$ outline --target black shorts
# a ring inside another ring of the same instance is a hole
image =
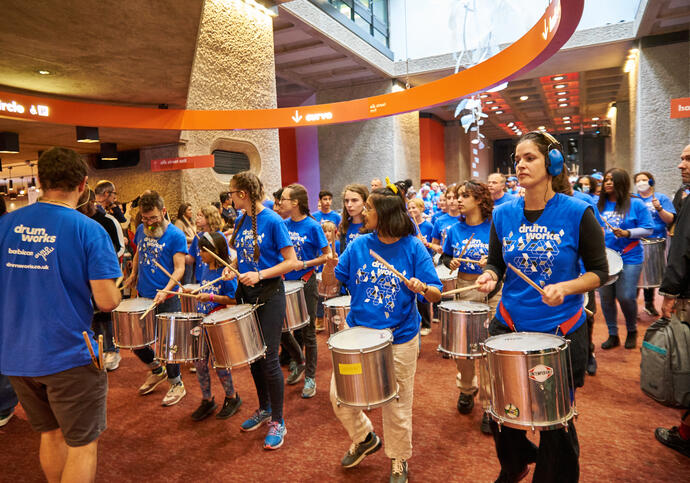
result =
[[[34,430],[38,432],[47,432],[60,428],[68,446],[74,447],[87,445],[96,439],[106,428],[106,403],[108,384],[106,371],[100,371],[91,364],[49,375],[36,377],[8,376],[11,382]]]

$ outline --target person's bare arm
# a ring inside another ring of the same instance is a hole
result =
[[[109,312],[115,309],[119,304],[121,300],[121,293],[116,287],[114,279],[103,279],[101,280],[90,280],[90,284],[94,300],[98,309],[104,312]]]

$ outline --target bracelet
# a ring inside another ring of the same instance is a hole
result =
[[[215,294],[211,293],[210,292],[209,297],[210,302],[214,302],[214,295]]]
[[[262,281],[263,279],[263,277],[260,270],[257,271],[258,275],[259,281]]]
[[[305,270],[309,267],[307,267],[307,262],[305,261],[303,261],[303,264],[302,269]]]
[[[498,280],[498,276],[494,272],[489,270],[490,271],[484,272],[489,274],[492,280],[497,282]]]

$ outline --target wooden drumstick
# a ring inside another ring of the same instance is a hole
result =
[[[195,297],[197,296],[192,293],[180,292],[169,291],[163,290],[158,290],[158,292],[167,294],[181,296]]]
[[[232,266],[226,262],[206,247],[203,247],[204,250],[212,256],[220,263],[228,268],[235,273],[235,275],[239,276],[240,272]]]
[[[481,285],[477,284],[473,284],[473,285],[456,289],[451,290],[446,292],[442,292],[441,295],[442,296],[452,295],[455,294],[471,290],[478,288]]]
[[[141,314],[140,320],[142,320],[147,316],[149,312],[155,308],[157,304],[156,302],[153,302],[142,315]]]
[[[99,351],[98,356],[99,366],[102,371],[104,369],[103,348],[103,334],[99,334],[98,339],[99,348],[98,353]]]
[[[409,283],[409,279],[408,279],[400,272],[374,251],[370,249],[369,251],[370,255],[385,266],[403,281],[406,283]]]
[[[82,334],[86,344],[91,357],[93,363],[95,367],[100,369],[100,368],[96,359],[96,357],[89,337],[87,332],[83,330]]]
[[[602,217],[602,219],[612,232],[614,229],[614,228],[606,219]]]
[[[183,286],[180,282],[173,278],[171,274],[161,265],[157,262],[158,261],[153,260],[153,263],[166,275],[173,281],[181,288],[183,288]]]
[[[466,258],[458,258],[457,260],[461,261],[459,262],[464,262],[468,263],[477,264],[479,263],[479,260],[470,259]]]
[[[528,277],[517,268],[510,263],[508,263],[508,267],[512,269],[515,273],[527,283],[539,292],[540,294],[545,295],[545,294],[544,290],[540,287]]]
[[[120,286],[124,279],[124,276],[120,276],[117,280],[116,278],[115,286],[116,288],[120,288]]]
[[[458,258],[460,262],[474,263],[472,262],[475,262],[468,259],[463,258],[463,256],[467,250],[472,240],[476,233],[472,233],[472,234],[464,246],[460,253]],[[451,275],[456,269],[449,271]]]
[[[209,287],[225,278],[222,276],[220,277],[211,281],[204,285],[192,291],[191,294],[196,294],[200,292],[202,290]]]

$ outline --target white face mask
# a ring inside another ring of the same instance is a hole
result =
[[[590,186],[589,185],[585,185],[581,186],[582,193],[589,193],[590,191]]]
[[[647,181],[640,181],[636,183],[636,187],[638,192],[645,192],[649,190],[650,188],[649,182]]]

